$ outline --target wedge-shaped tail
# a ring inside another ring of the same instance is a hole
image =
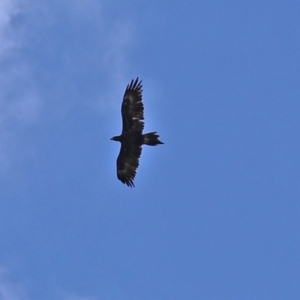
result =
[[[149,133],[143,134],[144,140],[144,144],[148,145],[153,146],[160,144],[165,144],[159,140],[159,135],[155,134],[158,132],[151,132]]]

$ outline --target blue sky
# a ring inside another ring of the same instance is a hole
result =
[[[40,0],[2,0],[0,6],[0,300],[160,300],[199,299],[210,300],[237,299],[300,299],[300,159],[300,100],[299,80],[300,76],[300,1],[168,1]],[[157,131],[165,145],[144,148],[135,182],[136,188],[130,189],[117,180],[115,162],[120,146],[109,139],[121,131],[120,105],[126,84],[138,76],[144,81],[145,131]]]

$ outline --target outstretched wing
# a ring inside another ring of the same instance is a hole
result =
[[[121,110],[123,122],[123,133],[130,131],[134,131],[142,134],[144,127],[144,107],[142,101],[142,81],[139,81],[139,77],[134,81],[133,79],[127,87],[124,94],[122,106]]]
[[[138,168],[139,164],[139,159],[141,154],[142,148],[137,144],[131,144],[127,143],[126,145],[122,143],[119,155],[117,159],[117,176],[120,181],[130,187],[134,187],[134,185],[133,181],[135,177],[137,168]]]

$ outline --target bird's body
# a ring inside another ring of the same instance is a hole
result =
[[[135,187],[133,181],[135,177],[138,166],[143,144],[154,146],[159,144],[163,144],[158,138],[160,137],[154,132],[143,134],[144,124],[144,107],[142,101],[142,83],[138,78],[134,81],[133,79],[127,87],[124,94],[121,111],[123,123],[122,135],[113,137],[111,140],[118,141],[121,143],[121,147],[119,155],[117,159],[117,178],[123,183],[131,187]]]

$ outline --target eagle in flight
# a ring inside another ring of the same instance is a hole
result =
[[[139,159],[141,155],[142,145],[147,145],[154,146],[164,143],[159,140],[159,136],[154,132],[143,134],[144,124],[144,108],[142,100],[142,82],[137,78],[136,80],[132,80],[130,84],[127,85],[123,98],[121,110],[123,126],[121,135],[112,137],[111,140],[121,142],[121,147],[119,155],[117,159],[117,176],[120,181],[130,187],[134,187],[134,180],[139,163]]]

